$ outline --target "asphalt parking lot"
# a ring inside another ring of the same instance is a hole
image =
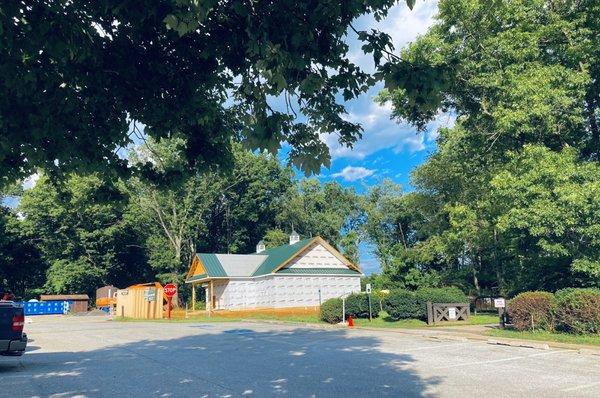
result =
[[[0,357],[0,397],[236,397],[240,396],[347,397],[409,396],[424,397],[526,396],[531,397],[600,397],[600,357],[561,350],[540,350],[490,345],[484,342],[440,341],[395,332],[339,329],[320,329],[257,323],[160,323],[108,321],[102,317],[32,317],[32,322],[25,327],[31,340],[28,351],[22,358]]]

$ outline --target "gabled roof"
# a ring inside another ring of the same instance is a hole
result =
[[[291,245],[287,244],[265,250],[259,254],[255,254],[252,256],[266,255],[267,259],[253,272],[252,276],[256,276],[265,275],[274,272],[280,265],[310,244],[314,240],[311,238],[302,240]]]
[[[215,254],[225,272],[228,276],[237,277],[246,277],[251,276],[256,269],[266,260],[268,256],[261,253],[256,255],[232,254]]]
[[[199,253],[197,254],[206,272],[206,274],[212,277],[226,277],[227,275],[218,258],[216,254],[208,253]]]
[[[357,275],[361,273],[358,268],[320,237],[316,237],[302,240],[292,245],[287,244],[265,250],[259,253],[251,254],[223,254],[197,253],[189,272],[186,282],[190,282],[215,278],[244,277],[254,277],[266,275],[273,273],[292,274],[330,274]],[[321,244],[349,268],[325,268],[287,269],[283,267],[313,244]]]

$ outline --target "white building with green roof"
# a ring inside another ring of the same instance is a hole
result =
[[[206,310],[234,310],[268,308],[303,308],[319,306],[324,300],[360,291],[361,270],[322,238],[318,237],[300,240],[298,235],[293,231],[289,244],[267,249],[262,241],[258,243],[256,253],[248,254],[229,254],[197,253],[194,257],[185,282],[194,285],[193,294],[194,303],[197,284],[205,288],[207,301]]]

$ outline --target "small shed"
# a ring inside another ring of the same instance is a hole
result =
[[[66,301],[70,303],[70,311],[75,313],[88,311],[89,297],[87,294],[66,294],[62,295],[40,295],[40,301],[45,302],[62,302]]]
[[[164,299],[163,287],[160,283],[156,282],[151,283],[137,284],[124,289],[117,290],[116,311],[117,316],[128,317],[140,319],[162,319],[165,304]]]

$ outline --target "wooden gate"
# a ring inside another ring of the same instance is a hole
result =
[[[428,325],[434,325],[441,322],[454,321],[458,321],[460,320],[465,321],[469,319],[470,313],[470,305],[467,303],[437,303],[427,302],[427,321]]]

